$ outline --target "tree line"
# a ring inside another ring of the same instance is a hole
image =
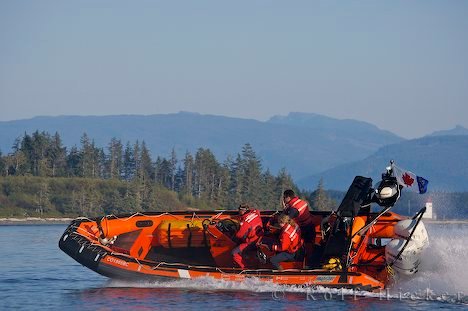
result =
[[[179,210],[188,208],[205,209],[235,209],[241,202],[248,202],[261,209],[281,209],[281,194],[286,188],[290,188],[309,201],[313,210],[334,210],[345,193],[341,191],[325,191],[322,179],[313,192],[300,191],[284,168],[275,175],[262,167],[262,162],[250,144],[245,144],[237,155],[228,157],[220,163],[208,148],[200,148],[193,154],[186,152],[180,160],[173,149],[169,157],[157,157],[153,159],[144,141],[125,144],[113,137],[106,147],[98,147],[86,134],[82,135],[79,146],[65,148],[59,134],[52,135],[37,131],[16,139],[10,152],[6,154],[0,153],[0,216],[99,216],[105,214]],[[440,219],[463,218],[468,217],[466,206],[468,193],[445,193],[433,192],[424,196],[405,191],[393,210],[403,214],[412,214],[423,206],[428,196],[433,199],[435,212]]]
[[[171,152],[169,157],[152,157],[144,141],[128,142],[124,144],[118,138],[112,138],[106,147],[98,147],[92,139],[85,133],[81,137],[79,146],[74,146],[69,149],[64,146],[59,133],[52,134],[36,131],[15,140],[11,152],[4,155],[0,154],[0,170],[3,177],[3,194],[6,198],[11,193],[27,196],[28,191],[21,190],[21,182],[11,180],[15,177],[21,177],[36,185],[34,189],[30,189],[29,208],[40,212],[54,210],[63,214],[75,212],[91,215],[100,212],[124,212],[152,210],[170,210],[175,208],[192,207],[204,209],[235,209],[241,202],[247,202],[261,209],[279,209],[282,193],[285,189],[291,188],[310,199],[314,200],[313,193],[300,193],[290,176],[284,168],[275,175],[262,167],[262,161],[249,143],[245,144],[240,152],[234,156],[228,156],[223,162],[219,162],[209,148],[200,148],[193,154],[187,151],[180,160],[175,151]],[[322,198],[324,194],[320,184],[316,196]],[[68,188],[60,185],[59,181],[63,184],[69,184]],[[116,188],[104,186],[106,182]],[[317,202],[319,208],[324,208]]]

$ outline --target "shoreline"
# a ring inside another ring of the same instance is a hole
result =
[[[48,217],[44,218],[34,217],[19,218],[13,217],[11,218],[0,218],[0,226],[5,225],[43,225],[60,224],[64,224],[66,225],[70,223],[74,218],[60,218]]]
[[[468,220],[438,220],[424,219],[423,217],[422,221],[427,224],[468,224]]]

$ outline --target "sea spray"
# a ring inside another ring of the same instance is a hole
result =
[[[400,280],[391,290],[392,294],[403,292],[406,293],[419,293],[419,295],[430,299],[445,296],[460,299],[465,301],[468,294],[468,269],[466,265],[468,258],[468,244],[465,239],[468,235],[468,225],[464,224],[432,224],[427,226],[430,242],[429,247],[425,250],[418,273],[411,278],[406,280]]]

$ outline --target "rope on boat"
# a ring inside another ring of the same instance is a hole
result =
[[[103,216],[100,221],[102,221],[105,219],[109,219],[113,218],[115,219],[119,219],[123,221],[127,221],[137,216],[141,216],[153,218],[158,218],[166,215],[171,216],[175,218],[179,218],[178,215],[174,215],[169,212],[165,212],[161,214],[157,215],[148,215],[144,213],[138,212],[137,212],[125,218],[120,218],[114,214],[111,214]],[[195,218],[202,220],[202,218],[198,216],[196,212],[192,212],[192,216],[190,221],[192,224]],[[80,217],[74,218],[77,220],[86,220],[90,222],[96,222],[95,220],[82,216],[84,217]],[[223,211],[222,211],[217,214],[211,217],[211,219],[217,219],[225,212]]]
[[[150,269],[146,268],[147,265],[142,265],[142,267],[147,269],[150,270],[154,270],[158,269],[161,265],[174,266],[184,266],[188,269],[194,268],[201,269],[213,270],[214,269],[219,272],[222,273],[227,273],[218,267],[208,266],[198,266],[188,265],[181,263],[174,263],[160,262],[156,265],[151,267]]]
[[[220,212],[213,217],[212,218],[214,219],[218,219],[223,213],[223,211]]]
[[[246,270],[242,270],[236,275],[241,275],[246,273],[249,272],[264,272],[279,271],[279,270],[265,269],[244,269]],[[281,270],[282,271],[302,271],[302,269],[284,269],[286,270]]]
[[[214,270],[220,273],[227,274],[231,274],[231,273],[224,271],[219,267],[207,266],[187,265],[182,263],[176,263],[158,262],[156,266],[141,263],[139,259],[128,254],[117,252],[110,248],[104,245],[96,243],[90,240],[89,232],[85,229],[74,225],[75,230],[74,233],[86,239],[90,243],[89,246],[95,246],[99,248],[104,248],[110,255],[114,256],[116,255],[132,259],[139,265],[140,269],[154,270],[158,269],[161,265],[174,266],[184,266],[188,269],[194,268],[201,269]],[[167,212],[157,215],[147,215],[141,212],[137,212],[126,218],[120,218],[114,214],[110,214],[102,217],[101,220],[114,218],[115,219],[119,219],[123,221],[127,221],[137,216],[142,216],[146,217],[157,218],[168,215],[177,218],[177,216]],[[239,271],[236,275],[242,275],[251,272],[269,272],[273,270],[269,269],[248,269]],[[196,212],[193,212],[190,221],[192,224],[195,218],[202,220],[202,218],[198,216]],[[77,217],[76,220],[86,220],[90,222],[96,222],[88,217]],[[217,219],[225,212],[222,211],[210,218]],[[286,269],[289,271],[303,271],[299,269]],[[79,231],[86,233],[84,234],[77,231]]]
[[[87,217],[82,216],[80,217],[74,218],[77,220],[83,220],[94,221],[92,220],[91,219]]]
[[[123,221],[127,221],[137,216],[141,216],[157,218],[162,216],[169,215],[175,217],[177,217],[176,216],[169,213],[170,212],[165,212],[161,214],[157,215],[147,215],[143,213],[139,212],[137,212],[126,218],[120,218],[114,214],[107,215],[102,218],[103,219],[112,218],[119,219]]]

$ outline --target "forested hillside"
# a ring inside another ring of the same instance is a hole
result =
[[[236,156],[228,156],[221,164],[210,150],[201,148],[194,154],[186,152],[180,160],[174,150],[168,159],[159,157],[153,159],[144,141],[124,144],[119,140],[113,138],[105,149],[96,147],[92,139],[83,133],[80,147],[74,147],[69,150],[63,146],[59,134],[52,135],[37,131],[17,140],[11,152],[0,157],[1,180],[0,213],[5,216],[24,215],[86,215],[90,216],[103,214],[155,210],[172,210],[190,207],[204,209],[232,209],[242,202],[248,202],[262,209],[273,209],[278,208],[282,192],[287,188],[296,188],[287,172],[283,169],[277,175],[273,175],[267,170],[263,170],[261,160],[250,145],[246,144]]]
[[[187,151],[180,159],[174,150],[169,158],[152,157],[144,141],[122,143],[119,139],[111,139],[106,148],[98,148],[90,137],[83,133],[80,146],[69,149],[63,146],[60,136],[37,131],[31,134],[26,133],[22,139],[17,139],[11,151],[0,156],[0,217],[48,216],[63,217],[85,216],[152,211],[169,211],[185,209],[234,209],[242,202],[248,202],[261,209],[275,210],[280,208],[281,193],[287,188],[292,188],[311,203],[312,210],[330,210],[336,207],[345,193],[341,191],[325,191],[324,179],[320,179],[314,192],[301,192],[285,169],[275,175],[264,169],[260,158],[249,144],[244,145],[238,154],[230,156],[220,162],[209,149],[199,148],[194,155]],[[405,192],[395,210],[405,214],[410,207],[417,209],[423,206],[426,200],[432,199],[435,211],[442,218],[467,218],[466,193],[431,192],[423,196],[416,196]],[[366,175],[366,167],[362,167],[355,175]],[[355,176],[347,176],[349,183],[343,185],[344,191]]]

